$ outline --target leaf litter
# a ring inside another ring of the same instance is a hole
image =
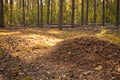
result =
[[[119,80],[120,78],[120,47],[117,43],[113,43],[107,40],[102,39],[95,36],[79,36],[70,38],[65,40],[58,43],[54,46],[49,48],[50,49],[44,49],[40,50],[35,48],[34,50],[28,51],[27,50],[27,54],[18,55],[16,56],[11,56],[12,52],[16,51],[18,52],[25,49],[31,45],[29,40],[22,39],[15,35],[16,36],[11,37],[7,36],[7,38],[5,41],[9,43],[7,43],[8,48],[4,49],[2,46],[0,49],[5,53],[1,55],[0,56],[0,79],[3,80],[22,80],[26,79],[26,77],[33,80]],[[23,47],[24,48],[19,47],[19,45]],[[3,46],[6,47],[6,44]],[[4,41],[3,42],[0,43],[4,43]],[[15,43],[18,42],[20,43]],[[31,60],[28,59],[30,58]]]

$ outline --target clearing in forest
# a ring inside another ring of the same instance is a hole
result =
[[[85,79],[88,80],[119,80],[120,78],[120,44],[119,46],[120,40],[120,35],[119,31],[112,31],[109,29],[102,28],[98,27],[82,27],[78,28],[74,28],[72,30],[71,28],[60,30],[56,29],[34,28],[23,28],[13,29],[15,28],[9,29],[0,29],[0,79],[3,80],[17,80],[15,79],[22,80],[71,80],[69,79],[77,80],[81,80]]]

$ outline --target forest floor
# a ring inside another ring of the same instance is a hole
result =
[[[111,29],[107,29],[102,27],[81,27],[77,28],[66,28],[62,30],[59,30],[55,28],[16,28],[0,29],[0,80],[120,80],[120,67],[117,68],[117,72],[114,73],[118,75],[111,75],[111,77],[108,77],[107,75],[103,77],[104,73],[99,70],[101,70],[101,66],[95,67],[95,69],[92,68],[88,70],[83,70],[78,66],[75,64],[70,63],[56,62],[52,61],[45,57],[50,54],[50,52],[56,44],[62,41],[71,37],[83,35],[90,35],[106,39],[111,42],[118,44],[120,44],[120,30],[116,31]]]

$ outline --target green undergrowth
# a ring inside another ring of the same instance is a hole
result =
[[[114,31],[107,29],[101,29],[101,32],[96,34],[98,37],[102,37],[107,39],[113,42],[115,42],[120,43],[120,32],[118,31]]]

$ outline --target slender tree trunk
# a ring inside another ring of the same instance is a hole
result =
[[[9,11],[8,10],[8,0],[5,0],[5,12]]]
[[[8,3],[8,0],[5,0],[5,3]]]
[[[4,11],[5,15],[10,13],[7,11],[9,10],[8,7],[9,9],[8,4],[9,6],[8,1],[9,0],[5,0],[4,6],[5,4],[4,9]],[[8,19],[6,19],[6,23],[5,21],[6,25],[8,25],[10,20]]]
[[[89,2],[88,1],[90,0],[86,0],[86,26],[88,23],[88,8]]]
[[[94,0],[94,23],[96,23],[96,0]]]
[[[84,22],[84,0],[82,0],[82,4],[81,7],[82,5],[81,10],[81,23],[83,26]]]
[[[43,27],[43,4],[42,0],[40,0],[40,13],[41,11],[40,16],[41,22],[40,20],[41,24],[41,27]]]
[[[119,13],[120,7],[120,0],[116,0],[116,27],[118,31],[119,27],[119,20],[120,16],[119,18],[120,13],[119,15],[120,11]]]
[[[107,15],[108,13],[110,3],[110,0],[106,0],[106,4],[105,4]],[[108,16],[106,16],[106,24],[108,21]]]
[[[39,24],[40,20],[40,11],[39,7],[40,9],[39,0],[37,0],[37,4],[38,10],[37,9],[38,20],[37,24],[39,27],[40,22]]]
[[[60,1],[60,5],[59,16],[59,28],[61,31],[62,27],[62,23],[63,11],[63,0],[58,0]]]
[[[103,0],[103,4],[102,8],[103,6],[102,17],[102,25],[105,26],[105,0]]]
[[[4,7],[3,0],[0,0],[0,27],[4,27]]]
[[[22,0],[22,4],[23,10],[23,26],[25,26],[25,2],[26,1]]]
[[[50,0],[48,0],[47,9],[47,25],[49,25],[49,21],[50,13]]]
[[[75,0],[72,0],[72,12],[71,21],[72,29],[74,26],[74,22],[75,10]]]
[[[10,0],[10,26],[12,26],[13,14],[12,16],[13,8],[13,0]]]
[[[53,19],[52,15],[53,17],[53,11],[52,13],[53,9],[53,4],[52,6],[53,2],[52,0],[51,1],[51,26],[52,24]]]

